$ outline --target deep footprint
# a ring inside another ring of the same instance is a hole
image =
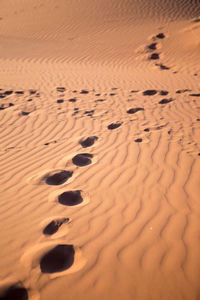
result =
[[[92,146],[95,142],[96,140],[97,142],[98,138],[97,136],[91,136],[89,137],[84,140],[80,141],[81,146],[84,148],[86,148]]]
[[[157,43],[153,43],[149,45],[146,47],[150,50],[156,50],[157,48]]]
[[[110,130],[113,130],[121,126],[122,123],[112,123],[109,125],[108,126],[107,128]]]
[[[159,58],[159,54],[157,53],[152,53],[149,58],[151,60],[158,60]]]
[[[73,165],[74,163],[77,166],[81,167],[86,166],[92,163],[91,159],[93,156],[92,154],[86,153],[80,153],[82,154],[78,154],[72,158]]]
[[[40,263],[41,272],[44,273],[50,273],[61,272],[68,269],[73,265],[74,261],[75,250],[73,245],[64,245],[60,244],[62,245],[58,245],[44,255],[41,260]]]
[[[74,173],[71,171],[62,171],[60,172],[55,174],[47,177],[46,179],[46,183],[49,185],[60,185],[67,181],[72,175]]]
[[[69,218],[63,218],[61,219],[53,220],[44,228],[43,233],[43,234],[48,235],[52,235],[57,232],[60,227],[65,223],[69,222]]]
[[[159,101],[159,104],[166,104],[171,102],[174,100],[171,98],[169,99],[161,99],[163,100]]]
[[[160,33],[156,35],[156,38],[163,39],[165,38],[165,34],[164,33]]]
[[[79,204],[83,202],[83,199],[81,195],[81,191],[80,190],[77,190],[73,191],[69,191],[65,192],[58,196],[58,202],[63,205],[70,206],[74,206]]]
[[[14,286],[9,287],[1,296],[0,294],[0,300],[28,300],[28,294],[27,290],[23,287],[19,287],[12,285]]]
[[[144,96],[151,96],[156,94],[157,92],[157,90],[145,90],[143,93]]]
[[[136,108],[132,108],[128,110],[127,111],[128,114],[133,114],[139,111],[144,111],[144,108],[138,107]]]

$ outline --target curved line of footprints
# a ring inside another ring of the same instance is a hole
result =
[[[71,267],[74,263],[76,249],[75,249],[74,245],[68,244],[58,244],[45,253],[40,260],[40,269],[42,273],[49,274],[65,271]],[[6,300],[13,299],[26,300],[29,298],[27,289],[22,284],[18,282],[6,288],[0,296],[0,300]],[[57,198],[58,202],[62,205],[69,206],[75,206],[81,204],[83,201],[83,191],[79,190],[73,190],[69,191],[65,191],[58,195]],[[59,170],[60,171],[51,172],[43,176],[43,181],[48,185],[58,186],[68,181],[73,175],[73,171]],[[62,217],[50,221],[43,230],[43,235],[50,236],[56,233],[62,225],[68,223],[71,219]],[[93,154],[89,153],[79,153],[72,158],[72,163],[80,168],[91,164],[92,162]],[[78,142],[83,148],[87,148],[93,145],[98,140],[98,136],[91,136]],[[158,92],[160,96],[167,96],[169,92],[164,90],[158,91],[153,89],[143,91],[143,96],[155,96]],[[144,110],[144,107],[135,107],[134,108],[130,108],[125,112],[130,115],[131,115]],[[124,122],[116,122],[108,125],[106,129],[111,130],[119,128]],[[157,103],[164,105],[176,100],[173,98],[164,98]],[[0,92],[0,99],[12,94],[11,91]],[[187,92],[191,92],[191,90],[186,89],[184,90],[177,90],[175,94],[181,94]],[[156,49],[156,43],[152,43],[149,47],[152,51]],[[188,96],[196,97],[200,97],[200,93],[192,93]],[[63,93],[66,89],[64,87],[60,87],[56,90]],[[159,34],[155,37],[161,39],[165,38],[164,34]],[[138,143],[142,143],[142,138],[138,138],[133,141]],[[82,90],[80,94],[87,94],[88,90]],[[23,94],[23,91],[14,92],[19,95]],[[31,95],[37,92],[33,90],[30,90]],[[131,93],[137,93],[138,91],[132,89]],[[150,128],[145,128],[144,131],[149,132]],[[70,102],[75,102],[73,98]],[[5,108],[0,106],[0,110]],[[88,114],[92,114],[90,110]],[[196,121],[200,121],[199,117]],[[111,96],[116,95],[112,93]],[[99,96],[101,94],[95,94]],[[49,143],[44,144],[48,145]]]

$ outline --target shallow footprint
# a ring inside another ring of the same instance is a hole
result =
[[[92,146],[95,142],[96,140],[97,142],[98,138],[97,136],[91,136],[89,137],[84,140],[82,140],[79,142],[83,148],[86,148]]]
[[[57,232],[60,227],[65,223],[69,222],[69,218],[63,218],[61,219],[53,220],[44,228],[43,233],[43,234],[48,235],[52,235]]]
[[[134,140],[135,142],[140,143],[142,142],[142,138],[138,138]]]
[[[3,292],[4,293],[0,295],[0,300],[28,300],[28,294],[27,290],[23,287],[18,287],[20,286],[11,285],[13,286],[10,286],[7,290]]]
[[[60,185],[67,181],[72,175],[74,173],[71,171],[61,171],[61,172],[53,174],[53,175],[48,176],[45,180],[48,185]]]
[[[122,123],[111,123],[111,124],[106,127],[110,130],[113,130],[121,126]]]
[[[74,206],[79,204],[83,202],[83,199],[81,194],[81,190],[76,190],[74,191],[70,191],[64,192],[60,195],[58,197],[58,202],[63,205],[70,206]]]
[[[144,96],[151,96],[156,94],[157,92],[157,90],[145,90],[143,93]]]
[[[40,268],[42,273],[50,273],[61,272],[65,270],[70,268],[73,265],[74,261],[75,250],[73,245],[62,245],[62,244],[56,246],[44,255],[41,259],[40,264]]]
[[[143,111],[144,109],[145,108],[138,107],[136,108],[132,108],[128,110],[127,111],[128,114],[133,114],[139,111]]]
[[[163,100],[159,101],[159,104],[166,104],[171,102],[174,100],[171,98],[167,99],[161,99]]]
[[[83,153],[75,155],[72,159],[73,164],[75,164],[77,166],[81,167],[86,166],[92,163],[91,159],[93,156],[92,154],[88,153]]]

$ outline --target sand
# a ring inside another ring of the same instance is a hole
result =
[[[0,6],[0,214],[0,299],[61,300],[151,300],[195,300],[200,299],[200,238],[199,172],[200,162],[200,83],[200,7],[198,1],[140,0],[101,0],[68,1],[38,0],[2,0]]]

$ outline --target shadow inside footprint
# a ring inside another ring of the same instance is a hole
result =
[[[143,93],[144,96],[151,96],[156,94],[157,92],[157,90],[145,90]]]
[[[57,103],[63,103],[65,101],[63,99],[59,99],[58,98]]]
[[[69,218],[63,218],[61,219],[53,220],[44,228],[43,233],[43,234],[48,235],[52,235],[58,231],[58,230],[62,225],[63,224],[69,222]]]
[[[10,95],[14,92],[11,90],[7,90],[9,91],[5,91],[4,94],[6,95]]]
[[[132,108],[128,110],[127,111],[128,114],[133,114],[139,111],[143,111],[144,109],[145,108],[138,107],[136,108]]]
[[[157,53],[152,53],[149,58],[151,60],[158,60],[159,58],[159,54]]]
[[[51,273],[60,272],[65,270],[71,267],[74,261],[75,250],[74,249],[73,245],[64,245],[60,244],[62,245],[58,245],[51,250],[43,256],[40,262],[40,266],[42,274],[43,273]]]
[[[156,50],[157,49],[156,45],[157,47],[157,43],[152,43],[146,47],[150,50]]]
[[[171,98],[167,99],[161,99],[163,100],[159,101],[159,104],[166,104],[171,102],[174,100]]]
[[[46,183],[49,185],[60,185],[67,181],[72,175],[74,173],[71,171],[62,171],[53,175],[48,176],[46,179]]]
[[[60,195],[58,197],[58,202],[61,204],[68,206],[74,206],[79,204],[83,202],[83,199],[81,195],[81,191],[80,190],[77,190],[73,191],[64,192]]]
[[[160,67],[161,70],[169,70],[170,68],[166,66],[161,63],[159,64],[155,64],[155,65]]]
[[[142,138],[139,138],[135,139],[135,142],[140,143],[142,142]]]
[[[106,127],[110,130],[113,130],[121,126],[122,123],[111,123],[111,124]]]
[[[22,95],[24,94],[24,91],[15,91],[15,94]]]
[[[66,90],[66,88],[64,87],[57,87],[57,91],[60,92],[65,92]]]
[[[160,33],[156,35],[156,38],[163,39],[165,38],[165,34],[164,33]]]
[[[9,287],[1,296],[0,294],[0,300],[28,300],[28,294],[27,290],[23,287],[19,287],[12,285],[14,286]]]
[[[192,93],[194,94],[189,94],[189,96],[198,97],[200,97],[200,93]]]
[[[88,153],[80,153],[82,154],[78,154],[72,158],[73,165],[74,163],[77,166],[82,167],[88,165],[92,163],[91,159],[93,156],[92,154]]]
[[[80,141],[81,146],[84,148],[86,148],[91,146],[96,142],[94,141],[98,140],[98,137],[96,136],[91,136],[89,137],[84,140]]]
[[[163,96],[168,94],[169,92],[165,90],[161,90],[160,93],[160,95],[164,95]]]
[[[90,92],[86,90],[81,90],[80,94],[88,94]]]

